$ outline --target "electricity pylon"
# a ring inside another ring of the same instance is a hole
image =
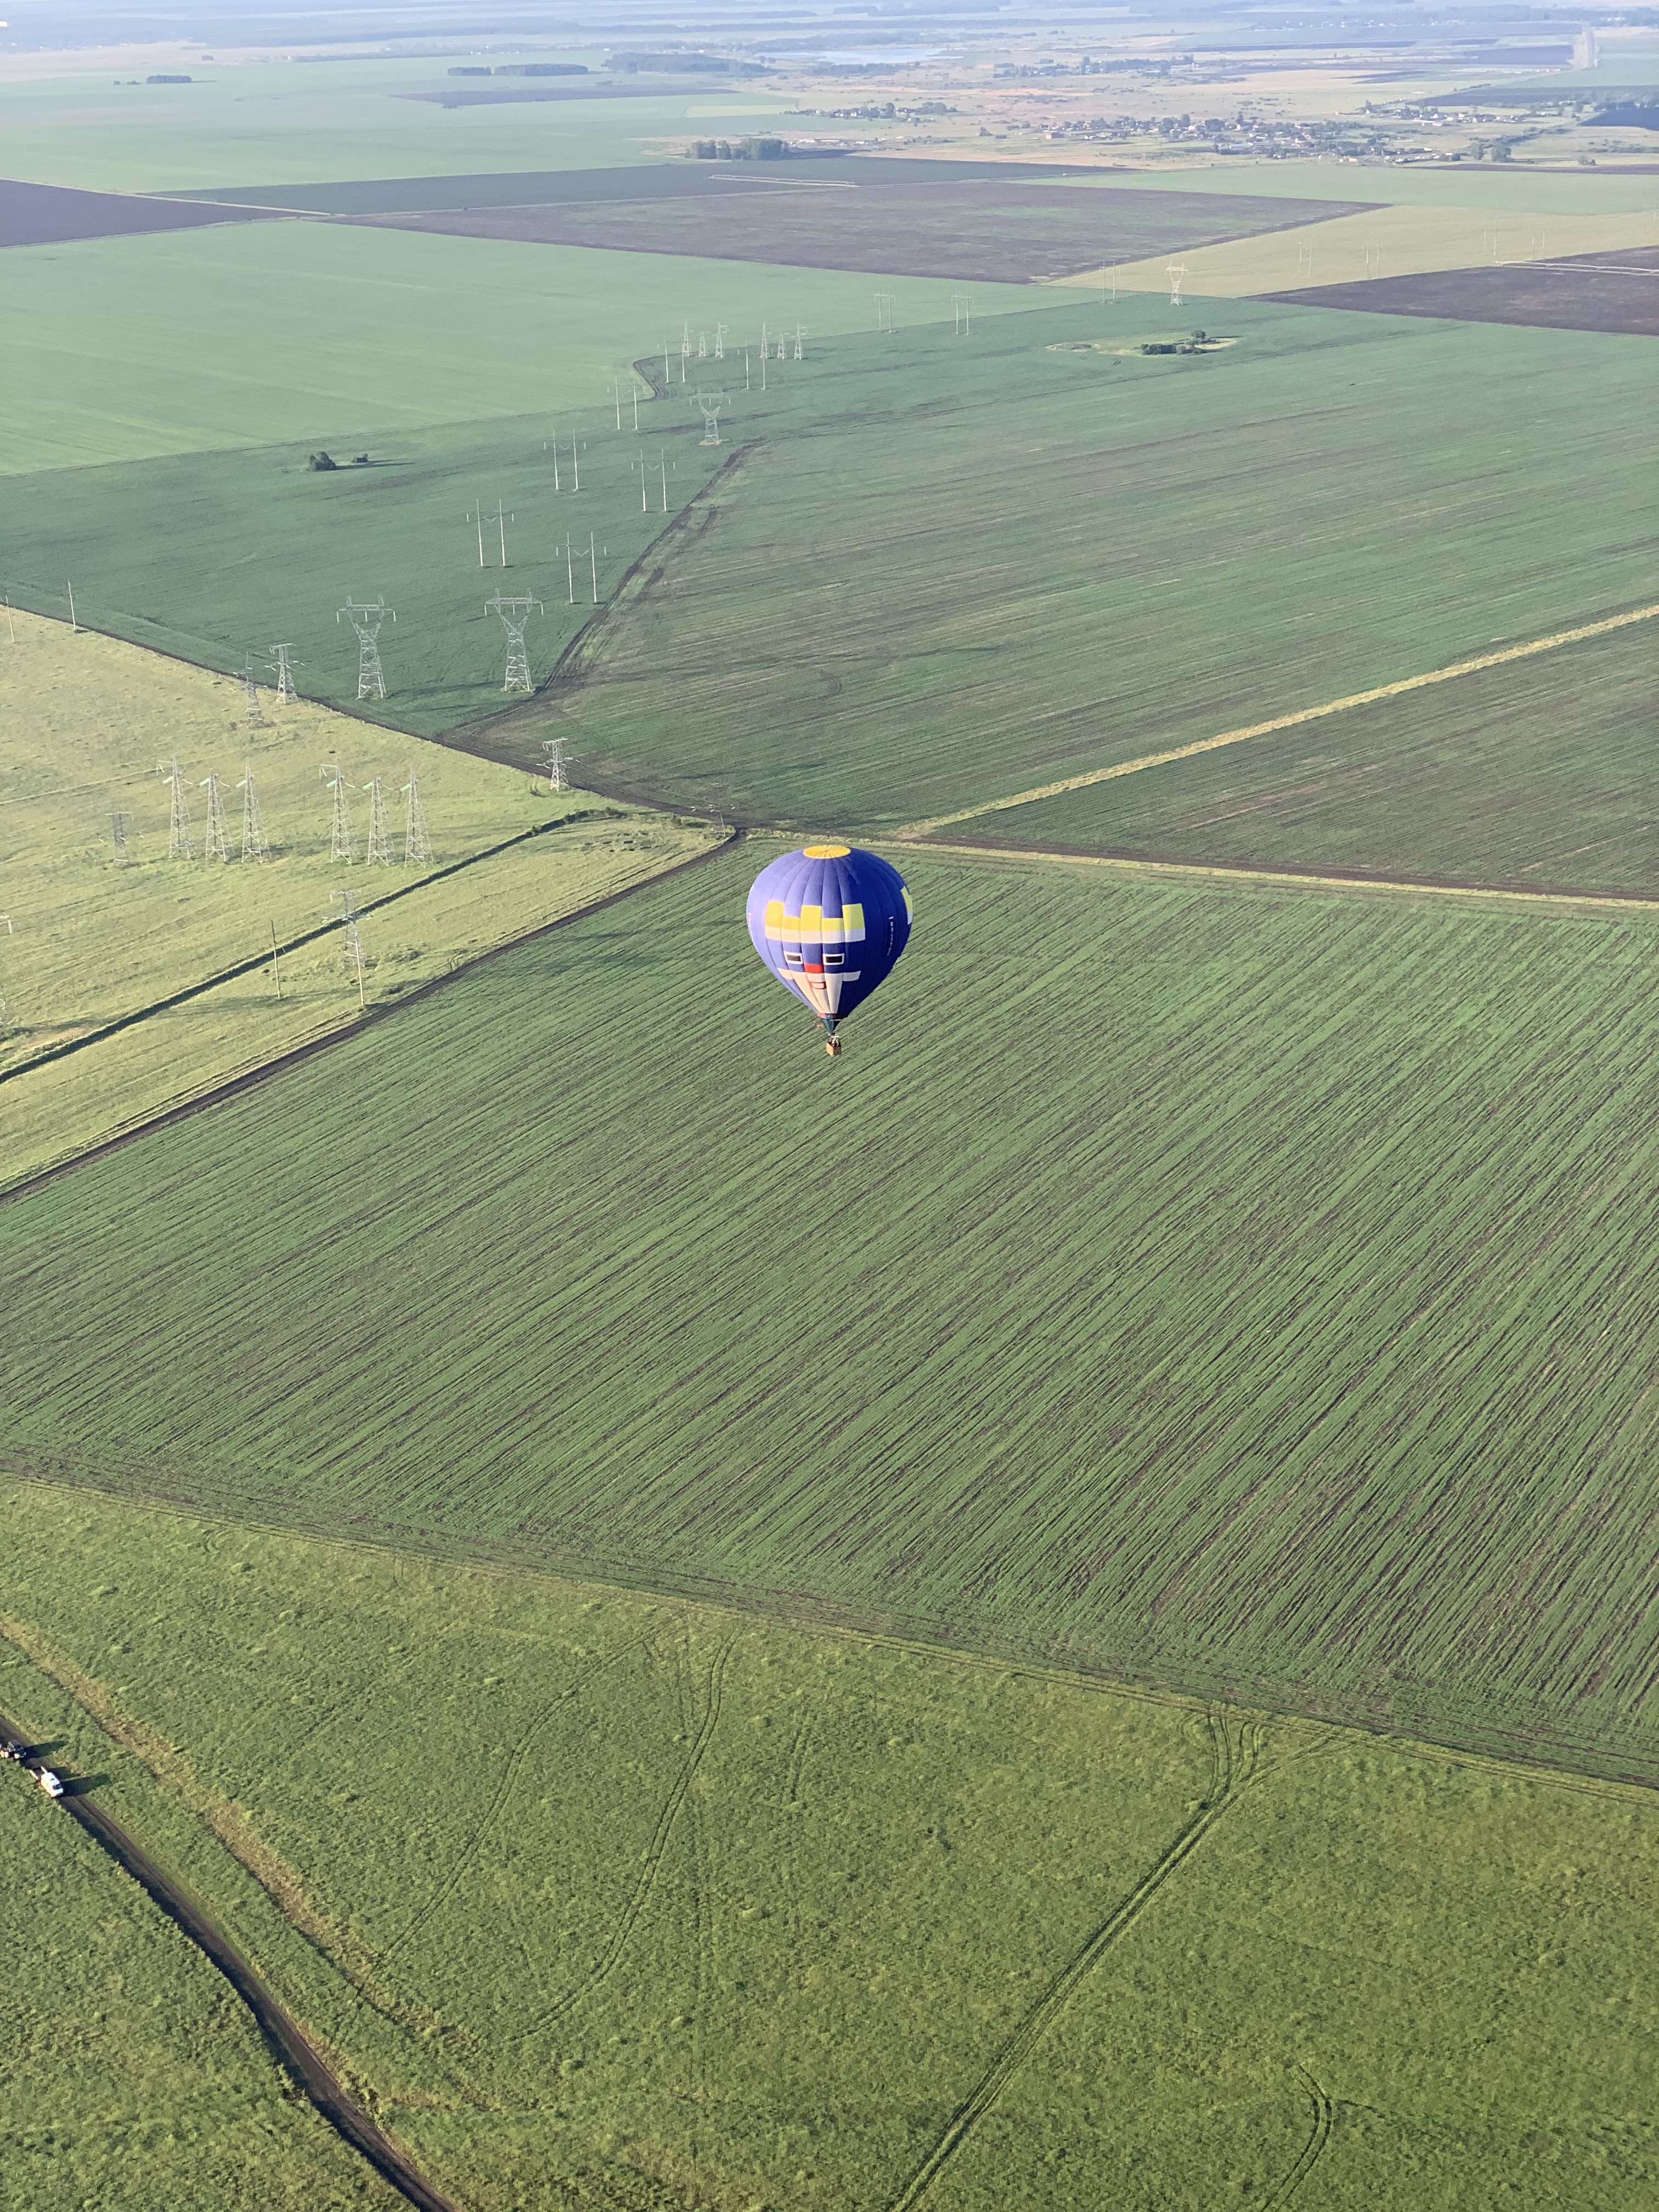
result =
[[[349,602],[337,612],[337,623],[343,617],[349,619],[360,643],[359,700],[386,697],[386,686],[377,639],[381,623],[389,616],[395,623],[396,614],[383,600],[374,603]]]
[[[355,860],[354,842],[347,796],[346,779],[337,763],[331,762],[320,769],[321,778],[331,786],[333,800],[331,840],[331,859],[350,863]]]
[[[207,814],[204,854],[205,860],[228,861],[229,855],[223,803],[222,780],[216,774],[211,774],[201,782],[208,793]]]
[[[187,860],[191,858],[190,837],[191,822],[185,781],[176,755],[171,761],[158,763],[158,773],[170,786],[169,860]]]
[[[296,696],[292,672],[296,665],[291,659],[293,649],[291,643],[276,643],[268,648],[272,658],[270,663],[276,678],[276,698],[278,705],[289,705],[295,703]]]
[[[238,787],[243,793],[243,815],[240,858],[244,861],[264,862],[269,859],[270,849],[269,841],[263,830],[252,769],[249,764]]]
[[[374,776],[363,787],[370,795],[370,812],[365,861],[369,865],[391,865],[392,857],[381,777]]]
[[[703,416],[706,433],[700,442],[702,447],[719,447],[721,443],[718,426],[720,414],[729,404],[728,395],[723,392],[711,392],[700,387],[695,392],[695,402]]]
[[[240,672],[245,687],[246,701],[246,725],[250,730],[270,726],[261,708],[251,655],[246,658],[243,669]]]
[[[409,773],[409,781],[401,789],[406,801],[404,861],[406,866],[428,865],[433,860],[433,849],[427,829],[416,775],[411,765]]]
[[[498,592],[485,605],[485,612],[497,614],[502,623],[507,642],[507,660],[503,690],[529,693],[533,690],[525,638],[528,617],[532,611],[544,611],[540,602],[531,596],[505,598]]]

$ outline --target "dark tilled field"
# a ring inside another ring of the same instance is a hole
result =
[[[1346,204],[1166,192],[1084,191],[1010,180],[892,187],[829,180],[816,188],[735,189],[715,207],[706,198],[527,206],[367,218],[396,227],[461,235],[837,269],[994,282],[1037,282],[1099,265],[1311,223],[1354,210]]]
[[[1009,184],[1101,173],[1100,165],[1037,164],[860,156],[803,157],[772,162],[676,161],[578,170],[357,179],[184,193],[180,198],[345,216],[552,206],[572,203],[671,200],[833,182],[885,186],[921,185],[933,189],[967,181]]]
[[[1572,260],[1443,271],[1278,293],[1261,296],[1288,304],[1503,324],[1659,336],[1659,248],[1645,247],[1584,256]]]
[[[270,219],[273,210],[198,202],[191,204],[0,179],[0,246],[50,244],[77,240],[196,228],[216,222]]]
[[[564,83],[508,89],[501,87],[457,88],[434,91],[395,94],[397,98],[450,108],[473,106],[578,100],[635,100],[654,96],[684,98],[690,93],[720,89],[720,81],[697,76],[640,84],[578,85]]]

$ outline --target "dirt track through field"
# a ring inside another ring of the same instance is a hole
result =
[[[1311,722],[1346,710],[1397,696],[1601,635],[1659,616],[1659,602],[1436,670],[1174,748],[1153,753],[910,824],[896,833],[902,839],[916,839],[992,812],[1004,811]]]
[[[1011,2032],[979,2081],[958,2105],[935,2143],[890,2206],[890,2212],[915,2212],[981,2119],[988,2112],[1099,1959],[1137,1919],[1163,1885],[1198,1846],[1210,1829],[1256,1779],[1261,1734],[1259,1723],[1242,1721],[1237,1750],[1230,1738],[1231,1717],[1218,1719],[1212,1711],[1207,1715],[1212,1748],[1212,1779],[1210,1793],[1139,1882],[1055,1973],[1032,2007]]]
[[[58,1802],[62,1808],[131,1876],[228,1982],[252,2015],[264,2044],[328,2124],[419,2212],[460,2212],[456,2202],[432,2187],[366,2112],[355,2103],[312,2042],[239,1952],[121,1826],[66,1778],[70,1791]],[[13,1741],[28,1741],[28,1732],[0,1714],[0,1728]]]

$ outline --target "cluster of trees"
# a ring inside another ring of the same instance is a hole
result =
[[[702,139],[693,142],[693,157],[701,160],[775,160],[785,157],[789,150],[788,143],[782,139],[770,137],[747,137],[737,141]]]

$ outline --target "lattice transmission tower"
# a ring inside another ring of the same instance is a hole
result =
[[[263,829],[252,767],[249,765],[245,768],[245,775],[237,787],[243,795],[243,807],[240,859],[244,861],[264,862],[270,859],[270,842]]]
[[[354,894],[349,890],[331,893],[331,903],[337,899],[343,902],[343,963],[348,976],[355,979],[361,1007],[365,1002],[364,970],[364,953]]]
[[[541,603],[530,596],[507,598],[498,592],[485,605],[485,612],[499,615],[507,637],[507,654],[504,690],[527,693],[533,691],[525,635],[531,611],[544,611]]]
[[[132,857],[128,845],[127,830],[132,818],[131,812],[118,809],[111,814],[111,830],[115,866],[121,866],[131,865]]]
[[[563,792],[570,789],[569,766],[574,755],[568,744],[562,738],[553,738],[543,740],[544,766],[551,792]]]
[[[216,773],[202,780],[201,786],[208,793],[204,855],[206,860],[228,861],[229,856],[222,780]]]
[[[246,727],[251,730],[270,727],[262,708],[252,659],[250,655],[246,657],[244,665],[238,674],[244,685],[246,706],[245,719]]]
[[[429,865],[434,856],[427,828],[416,774],[411,765],[409,773],[409,781],[400,788],[406,802],[404,860],[406,866]]]
[[[386,697],[386,684],[378,643],[379,631],[385,619],[396,620],[395,611],[382,600],[373,603],[349,601],[337,614],[337,623],[349,617],[360,644],[358,700]]]
[[[391,865],[392,855],[382,778],[375,775],[363,787],[369,794],[370,810],[365,861],[370,865]]]
[[[354,841],[347,793],[348,787],[343,772],[335,761],[324,765],[320,771],[321,778],[331,787],[333,800],[331,834],[331,859],[350,863],[355,860]]]
[[[292,643],[274,643],[269,649],[271,658],[269,664],[275,676],[276,699],[278,705],[290,705],[295,702],[296,694],[294,681],[294,670],[298,664],[292,659]]]
[[[158,763],[158,774],[169,784],[170,792],[169,860],[189,860],[191,856],[191,818],[185,780],[176,755],[170,762]]]
[[[705,434],[700,442],[702,447],[719,447],[721,443],[718,427],[720,414],[729,404],[729,397],[724,391],[709,391],[699,386],[695,392],[695,403],[701,411],[704,419]]]
[[[1174,308],[1182,306],[1182,287],[1187,272],[1185,264],[1172,261],[1166,264],[1166,273],[1169,278],[1170,286],[1170,305]]]

